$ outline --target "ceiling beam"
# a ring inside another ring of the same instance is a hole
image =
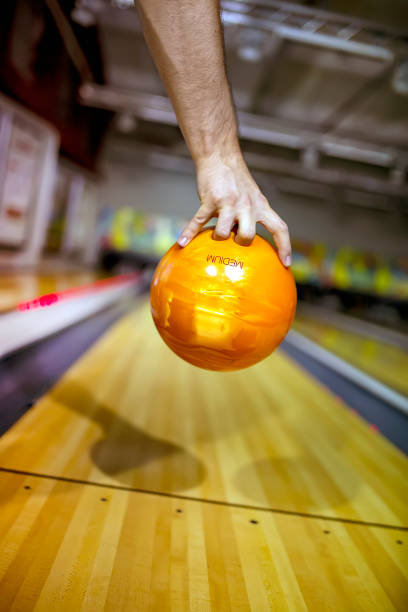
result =
[[[408,151],[389,146],[378,145],[309,130],[292,128],[285,122],[267,117],[242,112],[238,112],[239,129],[240,137],[246,140],[296,150],[300,153],[313,147],[317,152],[333,158],[348,160],[380,167],[392,169],[396,167],[404,169],[408,166]],[[116,112],[132,113],[137,118],[156,123],[177,126],[178,122],[170,101],[167,97],[148,94],[132,91],[125,91],[105,86],[88,83],[81,86],[79,93],[81,102],[85,105],[112,110]],[[390,181],[382,180],[381,185],[390,189],[394,189]]]
[[[402,202],[408,203],[408,186],[402,186],[392,185],[386,181],[356,174],[350,175],[344,171],[335,170],[317,167],[313,169],[303,167],[300,163],[284,159],[277,159],[264,155],[244,152],[245,159],[252,172],[260,176],[277,176],[278,180],[273,179],[273,183],[279,190],[279,181],[287,187],[281,190],[289,192],[288,186],[293,180],[296,188],[293,192],[300,196],[299,185],[304,185],[304,197],[316,196],[316,191],[320,194],[319,199],[331,200],[334,192],[341,194],[348,190],[361,193],[360,199],[364,199],[366,209],[370,208],[369,201],[371,196],[373,201],[372,208],[378,210],[378,202],[379,198],[384,202],[389,202],[388,210],[397,212],[408,213],[408,209]],[[108,144],[106,160],[133,166],[136,161],[157,168],[184,173],[194,173],[194,163],[187,155],[176,154],[167,148],[158,146],[113,139]],[[387,209],[383,203],[381,210]]]
[[[223,9],[222,14],[223,23],[230,25],[238,25],[271,32],[286,40],[299,43],[316,46],[337,51],[358,55],[391,63],[394,59],[394,55],[393,51],[383,46],[365,43],[349,39],[317,32],[277,22],[272,19],[268,20],[260,17],[254,17],[245,13]]]
[[[244,13],[252,12],[257,9],[270,12],[270,14],[291,15],[304,18],[310,20],[318,20],[324,23],[338,24],[344,27],[351,25],[356,28],[363,29],[382,34],[391,37],[406,37],[407,33],[406,29],[400,28],[358,17],[334,12],[310,6],[288,2],[285,0],[221,0],[222,8],[238,10]]]

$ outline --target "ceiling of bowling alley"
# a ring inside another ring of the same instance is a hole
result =
[[[322,199],[336,199],[358,206],[408,213],[408,13],[405,0],[380,3],[373,0],[313,0],[288,3],[277,0],[223,0],[222,4],[228,72],[239,117],[243,147],[252,168],[270,176],[278,189],[299,194],[306,192]],[[173,169],[190,169],[191,165],[169,101],[145,44],[137,15],[130,0],[76,0],[76,19],[92,18],[99,28],[106,82],[104,86],[88,84],[81,89],[82,103],[115,111],[116,115],[107,139],[109,151],[138,147],[145,162]]]

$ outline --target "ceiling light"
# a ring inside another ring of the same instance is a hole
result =
[[[84,27],[89,27],[95,24],[95,17],[93,13],[88,9],[81,6],[76,6],[71,12],[71,19],[78,24]]]
[[[403,60],[397,67],[394,73],[392,82],[394,91],[399,94],[408,95],[408,60]]]
[[[235,39],[236,48],[238,56],[244,61],[254,63],[261,61],[265,54],[266,49],[267,35],[263,32],[259,30],[245,28],[240,30],[236,36]]]
[[[134,0],[111,0],[111,3],[114,7],[122,9],[126,9],[134,7]]]
[[[127,133],[127,134],[132,132],[136,129],[137,125],[137,120],[132,114],[128,113],[122,113],[117,116],[116,125],[118,130],[123,133]]]

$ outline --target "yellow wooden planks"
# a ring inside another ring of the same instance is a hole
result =
[[[154,331],[147,307],[137,309],[122,320],[73,366],[54,388],[0,440],[0,466],[26,471],[181,495],[302,513],[325,517],[337,517],[396,526],[407,525],[407,460],[392,444],[374,432],[339,400],[279,351],[258,366],[241,372],[221,374],[193,368],[172,354]]]
[[[294,329],[300,332],[309,338],[370,375],[402,393],[408,396],[408,354],[401,348],[344,330],[304,315],[297,315],[293,325]]]
[[[137,493],[8,473],[0,472],[0,610],[9,612],[94,611],[232,611],[307,610],[319,612],[323,610],[349,611],[360,610],[380,611],[405,610],[408,596],[407,567],[407,532],[284,515],[217,505],[200,501],[182,501],[156,495]]]
[[[355,610],[405,610],[408,599],[407,531],[399,527],[406,524],[406,458],[281,352],[254,368],[239,373],[221,374],[197,370],[172,355],[155,333],[145,306],[124,318],[69,370],[54,388],[0,440],[0,598],[0,612],[19,611],[184,611]]]

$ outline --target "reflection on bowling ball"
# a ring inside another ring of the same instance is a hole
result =
[[[282,266],[274,247],[258,235],[249,246],[240,246],[234,241],[235,235],[233,231],[227,240],[220,241],[212,239],[212,228],[203,231],[184,248],[174,244],[160,262],[153,277],[150,296],[153,320],[163,340],[176,354],[193,365],[206,369],[222,371],[241,369],[255,364],[270,354],[281,342],[290,328],[296,308],[296,288],[291,271]]]

